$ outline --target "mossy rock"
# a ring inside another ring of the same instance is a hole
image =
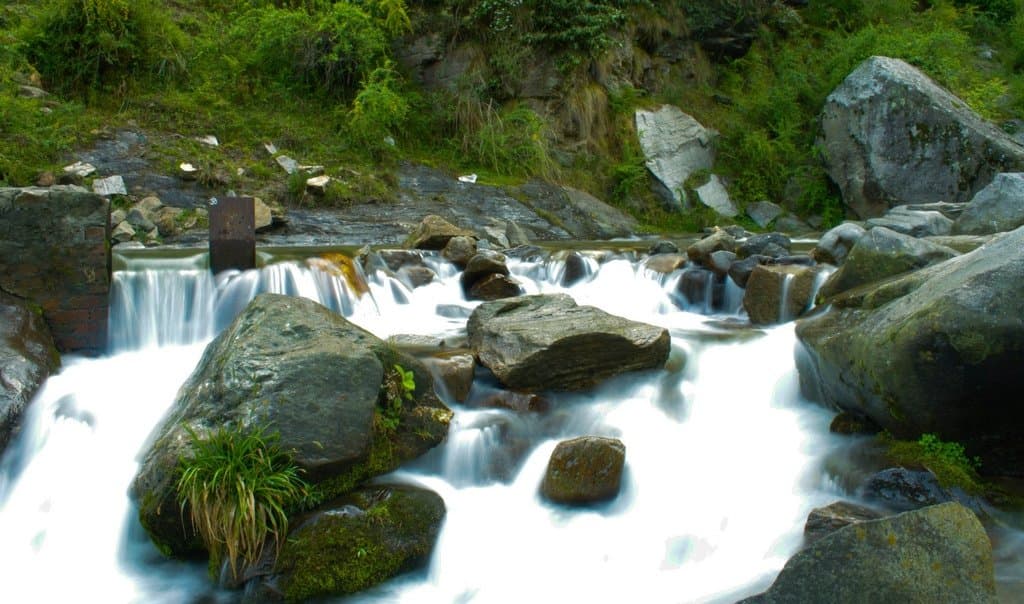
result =
[[[617,439],[587,436],[561,442],[556,447],[551,456],[540,490],[543,496],[551,502],[575,505],[601,502],[615,498],[619,493],[625,458],[625,446]]]
[[[438,536],[446,511],[442,498],[432,491],[409,486],[373,486],[362,489],[322,506],[312,513],[296,519],[270,575],[257,580],[248,592],[259,601],[283,599],[291,602],[326,596],[349,594],[369,588],[401,573],[422,566],[428,561]]]

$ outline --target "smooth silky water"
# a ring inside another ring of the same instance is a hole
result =
[[[795,339],[792,324],[764,330],[740,328],[738,289],[731,285],[724,296],[732,312],[706,317],[706,302],[681,300],[674,290],[680,273],[665,276],[647,271],[634,254],[591,253],[588,278],[568,289],[559,285],[565,264],[556,259],[509,262],[514,275],[530,293],[568,292],[580,303],[668,328],[673,335],[671,357],[665,370],[620,376],[587,393],[550,395],[550,411],[538,415],[464,407],[438,391],[455,412],[447,442],[402,470],[379,480],[420,484],[438,492],[446,501],[447,517],[429,567],[349,598],[344,602],[731,602],[764,589],[799,546],[808,511],[846,496],[824,471],[824,460],[844,442],[827,431],[831,413],[800,398],[793,358]],[[434,255],[424,258],[440,278],[415,290],[381,272],[367,276],[370,294],[356,295],[345,279],[297,260],[277,262],[257,270],[209,276],[202,255],[178,254],[176,258],[120,258],[112,289],[109,355],[95,359],[66,356],[61,372],[47,382],[30,407],[23,428],[0,462],[0,597],[6,602],[157,602],[232,601],[240,596],[212,588],[204,564],[166,561],[149,542],[126,495],[145,441],[198,361],[206,344],[259,292],[275,292],[314,299],[379,336],[411,334],[459,338],[474,304],[463,299],[456,269]],[[549,455],[558,441],[582,434],[619,437],[627,448],[622,493],[611,503],[584,509],[563,508],[543,502],[537,493]],[[496,387],[494,380],[481,370],[471,398]]]

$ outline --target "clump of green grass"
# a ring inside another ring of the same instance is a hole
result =
[[[189,429],[191,454],[180,459],[176,486],[180,505],[188,509],[193,526],[209,550],[211,572],[219,570],[225,558],[235,579],[260,560],[267,540],[271,538],[278,554],[288,530],[288,512],[310,497],[310,488],[300,475],[300,470],[277,444],[278,435],[265,433],[263,429],[235,428],[220,428],[204,437]]]

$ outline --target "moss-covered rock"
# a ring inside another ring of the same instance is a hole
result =
[[[429,559],[445,515],[445,506],[442,498],[432,491],[406,486],[374,486],[359,490],[322,506],[315,511],[296,520],[270,574],[255,581],[249,590],[250,598],[259,601],[282,599],[295,602],[323,596],[348,594],[371,587],[401,573],[425,564]]]
[[[545,498],[556,503],[579,505],[604,501],[615,498],[619,493],[625,458],[625,446],[617,439],[587,436],[564,441],[557,445],[551,456],[540,490]]]
[[[202,436],[221,427],[262,428],[280,435],[279,444],[327,498],[351,490],[370,477],[396,469],[402,462],[419,456],[445,438],[451,413],[434,394],[430,372],[419,362],[313,301],[272,294],[258,296],[221,335],[211,343],[161,425],[157,428],[132,487],[142,524],[163,552],[181,556],[197,550],[198,542],[183,522],[175,488],[179,459],[189,454],[189,429]],[[407,393],[393,391],[399,366],[410,373],[415,386]]]
[[[958,503],[946,503],[882,519],[857,523],[838,530],[822,538],[790,559],[767,592],[742,601],[747,604],[826,602],[891,604],[947,602],[995,604],[996,600],[992,550],[988,537],[975,515]]]
[[[914,440],[929,432],[944,441],[964,444],[968,455],[983,458],[982,473],[1020,475],[1024,466],[1024,443],[1019,436],[1024,426],[1024,410],[1009,393],[1018,390],[1017,376],[1024,351],[1024,316],[1020,311],[1020,301],[1024,296],[1024,228],[1020,228],[975,251],[892,280],[844,293],[835,299],[832,311],[799,322],[796,332],[807,353],[798,355],[797,362],[804,393],[835,407],[867,417],[899,439]]]

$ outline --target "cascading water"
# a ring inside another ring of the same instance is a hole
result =
[[[793,327],[732,331],[676,305],[673,294],[680,272],[665,276],[645,270],[630,254],[587,263],[593,272],[569,289],[560,285],[562,267],[546,259],[511,262],[511,271],[529,293],[569,292],[579,303],[668,328],[673,335],[672,354],[666,370],[618,377],[588,393],[551,395],[547,413],[526,413],[466,407],[447,401],[456,412],[447,443],[388,479],[421,483],[443,495],[449,512],[429,569],[397,579],[345,601],[466,602],[575,601],[729,602],[764,588],[798,546],[807,511],[841,496],[821,470],[821,461],[839,442],[827,431],[829,413],[800,399],[792,357]],[[259,292],[270,291],[313,298],[381,337],[397,334],[460,335],[474,303],[464,300],[454,267],[431,255],[424,259],[439,276],[433,283],[413,290],[381,272],[369,276],[369,294],[359,296],[343,277],[296,262],[282,262],[257,270],[209,277],[198,258],[133,262],[116,274],[111,307],[111,355],[100,359],[66,358],[61,373],[50,379],[32,404],[23,429],[0,463],[0,567],[5,571],[1,597],[8,602],[57,602],[92,598],[104,602],[190,602],[202,598],[230,601],[238,596],[213,590],[201,564],[165,561],[142,533],[126,494],[148,434],[168,408],[210,339]],[[543,503],[536,492],[549,456],[558,440],[584,434],[615,436],[627,446],[623,493],[608,505],[573,511]],[[474,386],[474,394],[489,387],[485,377]]]

